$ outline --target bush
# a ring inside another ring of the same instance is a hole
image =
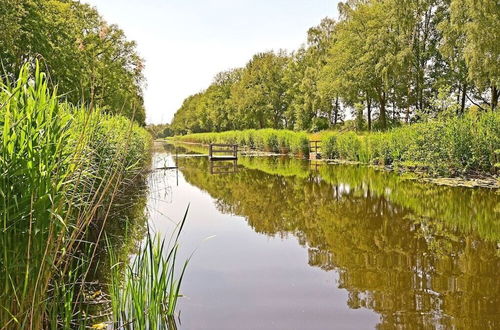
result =
[[[337,148],[340,160],[341,159],[353,161],[360,161],[361,145],[360,137],[356,133],[352,132],[347,132],[338,136],[337,141]]]
[[[330,122],[328,118],[322,117],[315,117],[312,122],[311,132],[317,132],[325,130],[329,128],[330,124]]]
[[[338,133],[329,133],[322,136],[322,146],[323,152],[325,157],[329,159],[335,159],[339,158],[339,155],[337,145],[337,139]]]

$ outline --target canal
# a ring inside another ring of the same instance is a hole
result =
[[[185,148],[162,143],[156,145],[152,166],[156,169],[178,165],[178,170],[154,170],[149,178],[147,211],[150,228],[168,238],[189,207],[188,219],[181,235],[181,260],[193,255],[183,282],[179,304],[178,328],[183,329],[365,329],[382,328],[435,329],[491,329],[500,327],[500,210],[498,192],[486,189],[454,188],[420,183],[402,176],[361,166],[330,165],[283,157],[240,157],[237,163],[228,162],[219,169],[212,166],[207,157],[196,155],[197,148]]]

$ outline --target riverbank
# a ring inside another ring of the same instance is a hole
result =
[[[327,131],[309,135],[303,132],[270,129],[258,130],[231,131],[219,133],[199,133],[173,137],[173,141],[205,144],[214,143],[224,143],[237,144],[245,148],[273,153],[288,154],[304,157],[309,154],[309,140],[321,140],[321,157],[330,162],[365,164],[389,169],[415,173],[426,176],[426,180],[442,178],[457,178],[453,181],[433,180],[437,183],[450,182],[475,186],[498,187],[498,171],[500,160],[500,113],[489,112],[475,115],[470,114],[462,118],[452,118],[409,125],[383,132],[364,133]]]
[[[40,72],[38,66],[32,74],[28,65],[23,66],[16,84],[1,84],[0,103],[2,110],[0,114],[0,189],[3,199],[0,215],[2,220],[0,264],[1,268],[0,323],[4,329],[31,328],[56,328],[74,326],[77,316],[81,319],[80,303],[86,299],[83,294],[84,284],[91,269],[99,241],[104,240],[103,229],[112,211],[113,201],[119,198],[129,187],[137,182],[150,161],[151,136],[141,127],[125,117],[109,115],[100,110],[74,106],[61,100],[50,88],[45,74]],[[89,239],[88,231],[91,227],[96,234],[96,240]]]
[[[500,189],[500,181],[496,175],[485,173],[471,173],[464,175],[452,177],[438,176],[431,176],[426,168],[422,168],[417,166],[413,166],[370,164],[365,164],[358,161],[354,161],[334,159],[318,159],[313,160],[314,164],[363,166],[372,168],[376,170],[388,172],[395,172],[399,175],[404,176],[406,180],[411,180],[420,182],[453,187],[477,188]],[[177,142],[172,139],[167,142],[181,146],[191,152],[207,155],[208,145],[194,142]],[[289,154],[277,153],[259,150],[243,149],[240,154],[246,157],[273,157],[294,156]],[[242,158],[238,162],[248,168],[248,163]],[[158,143],[165,142],[164,140],[157,140]],[[298,175],[301,176],[306,176],[305,172]],[[190,155],[178,155],[181,157]],[[278,171],[277,174],[283,174]]]

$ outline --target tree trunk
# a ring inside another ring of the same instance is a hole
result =
[[[369,97],[367,97],[367,115],[368,131],[371,131],[372,126],[371,123],[371,101]]]
[[[334,126],[336,126],[338,121],[339,107],[339,98],[338,94],[337,94],[335,102],[334,119]]]
[[[380,115],[381,127],[384,131],[385,130],[387,126],[386,117],[386,95],[385,91],[381,93],[379,98],[380,108]]]
[[[411,107],[410,96],[410,86],[408,85],[407,91],[407,95],[406,104],[407,102],[406,113],[405,120],[408,125],[410,118]]]
[[[493,112],[496,108],[497,108],[499,96],[500,96],[500,91],[495,87],[497,86],[492,86],[491,89],[491,108]]]
[[[466,93],[467,91],[467,84],[465,81],[462,86],[461,106],[460,110],[462,112],[459,114],[463,115],[465,110]]]

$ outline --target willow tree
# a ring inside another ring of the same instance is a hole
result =
[[[484,92],[489,89],[490,99],[489,104],[492,110],[498,108],[498,101],[500,94],[500,34],[497,32],[500,25],[500,5],[498,1],[482,0],[478,1],[468,0],[451,0],[449,11],[449,21],[441,26],[444,36],[449,48],[453,47],[458,53],[458,57],[464,61],[467,67],[467,77],[479,90]]]

